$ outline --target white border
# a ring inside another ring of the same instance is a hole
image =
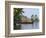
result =
[[[42,32],[42,6],[31,6],[19,5],[11,5],[10,14],[11,14],[10,17],[11,17],[10,24],[10,29],[11,27],[10,32],[11,33],[33,33],[38,32]],[[39,8],[40,13],[39,18],[40,19],[39,26],[41,28],[37,29],[27,30],[13,30],[13,8]]]

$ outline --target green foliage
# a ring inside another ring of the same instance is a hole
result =
[[[21,18],[22,13],[24,13],[22,8],[14,8],[14,15],[16,20],[20,20]]]
[[[23,10],[22,12],[22,8],[14,8],[14,14],[15,16],[18,15],[22,14]]]
[[[20,29],[21,27],[21,25],[16,25],[16,20],[21,20],[21,16],[23,12],[24,13],[22,8],[14,8],[14,29]]]

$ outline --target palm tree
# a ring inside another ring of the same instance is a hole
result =
[[[34,23],[34,15],[32,15],[31,17],[32,23],[33,21],[32,28],[35,28],[33,27]]]
[[[21,18],[22,13],[24,13],[22,8],[14,8],[14,29],[20,29],[21,25],[17,25],[16,23],[18,19],[18,21],[22,19]]]
[[[34,22],[34,15],[31,16],[31,21]]]
[[[35,22],[39,22],[39,19],[37,15],[35,15]]]

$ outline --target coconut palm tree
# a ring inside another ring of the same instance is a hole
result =
[[[34,15],[31,16],[31,21],[33,22],[32,27],[33,29],[34,27],[33,28],[34,24]]]
[[[31,16],[31,21],[34,22],[34,15]]]
[[[39,22],[39,19],[37,15],[35,15],[35,22]]]
[[[18,19],[18,21],[22,19],[21,18],[22,13],[24,13],[22,8],[14,8],[14,29],[20,29],[21,25],[17,25],[16,23]]]

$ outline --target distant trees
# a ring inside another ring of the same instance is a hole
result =
[[[35,15],[35,22],[39,22],[39,19],[37,15]]]
[[[32,22],[38,22],[39,20],[38,16],[36,15],[32,15],[31,18]]]
[[[32,22],[34,22],[34,15],[32,15],[31,18]]]

